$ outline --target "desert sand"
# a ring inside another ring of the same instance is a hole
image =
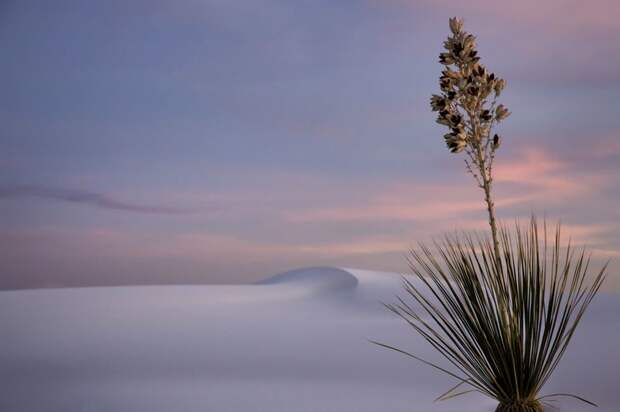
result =
[[[0,292],[0,378],[2,390],[1,411],[55,412],[170,411],[239,411],[404,412],[493,411],[496,402],[477,393],[434,404],[433,400],[457,382],[416,361],[369,343],[369,339],[396,345],[429,360],[446,365],[410,328],[383,308],[380,302],[392,302],[401,291],[399,274],[321,267],[303,269],[281,274],[254,285],[133,286],[9,291]],[[558,399],[559,411],[591,411],[610,412],[620,410],[620,296],[602,293],[595,299],[556,373],[544,388],[544,393],[572,392],[600,404],[598,410],[571,399]]]

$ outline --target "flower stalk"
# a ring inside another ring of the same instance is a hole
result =
[[[501,137],[497,134],[490,135],[494,126],[508,117],[510,113],[504,105],[496,103],[507,82],[488,70],[481,64],[476,47],[476,37],[463,30],[463,20],[454,17],[449,20],[451,34],[444,43],[445,52],[440,53],[439,62],[445,67],[439,80],[441,94],[431,96],[431,108],[438,113],[437,123],[447,126],[451,132],[444,135],[445,143],[452,153],[466,153],[465,163],[467,171],[474,177],[478,185],[483,191],[496,256],[499,256],[499,245],[495,207],[492,194],[493,182],[492,171],[495,154],[501,143]]]

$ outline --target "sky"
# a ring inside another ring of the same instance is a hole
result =
[[[296,267],[332,265],[407,273],[407,248],[456,230],[487,230],[482,193],[464,169],[463,156],[449,154],[428,103],[442,68],[437,61],[451,15],[465,18],[465,29],[476,34],[483,64],[509,82],[501,100],[513,113],[497,130],[504,139],[496,159],[495,191],[498,217],[506,224],[535,214],[551,223],[561,221],[565,235],[593,252],[594,269],[611,258],[606,289],[620,291],[620,22],[619,1],[446,1],[442,0],[182,1],[2,1],[0,5],[0,238],[0,289],[72,286],[174,283],[247,283]]]

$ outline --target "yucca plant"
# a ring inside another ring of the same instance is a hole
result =
[[[577,251],[569,244],[562,247],[559,224],[555,230],[552,242],[548,240],[546,222],[541,232],[534,217],[526,228],[515,223],[513,231],[497,223],[492,195],[492,166],[501,139],[496,133],[491,138],[491,128],[510,114],[506,108],[496,101],[507,83],[480,64],[473,35],[463,31],[463,21],[453,17],[450,21],[451,35],[444,44],[446,51],[440,55],[440,63],[445,66],[440,79],[441,95],[432,95],[431,108],[439,113],[437,122],[448,127],[451,131],[443,137],[452,153],[466,153],[466,167],[483,190],[491,231],[491,237],[474,234],[449,235],[429,248],[423,244],[411,252],[409,263],[417,281],[404,278],[404,288],[409,299],[399,297],[397,303],[385,306],[405,321],[442,355],[455,369],[440,366],[394,346],[378,342],[373,343],[409,356],[448,374],[458,380],[458,384],[437,399],[442,400],[476,391],[499,401],[497,412],[541,412],[546,399],[559,396],[569,396],[590,404],[595,404],[577,395],[559,393],[540,396],[541,390],[559,363],[582,317],[604,280],[606,265],[590,280],[588,274],[590,259],[583,249]]]
[[[398,303],[386,305],[388,309],[403,319],[455,367],[457,373],[424,360],[404,350],[379,342],[374,343],[422,361],[456,378],[460,383],[437,399],[441,400],[476,391],[500,401],[496,411],[525,412],[543,411],[543,399],[558,396],[570,396],[591,404],[595,404],[574,394],[551,394],[540,396],[540,391],[560,361],[585,311],[603,282],[605,268],[601,269],[590,283],[586,282],[589,260],[582,249],[576,252],[569,244],[565,249],[561,247],[560,229],[558,224],[552,243],[548,241],[546,225],[541,239],[536,220],[532,218],[529,228],[523,229],[515,224],[515,236],[504,226],[498,230],[500,256],[495,255],[495,246],[488,237],[465,235],[446,236],[443,241],[435,243],[434,251],[423,245],[411,252],[410,266],[417,278],[416,282],[404,278],[405,291],[414,302],[399,298]],[[458,391],[465,383],[469,388]]]

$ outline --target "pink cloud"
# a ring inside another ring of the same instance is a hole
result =
[[[483,210],[482,193],[467,182],[465,187],[460,177],[455,183],[447,183],[432,185],[418,181],[392,184],[375,193],[369,194],[369,198],[362,204],[320,207],[293,210],[285,212],[286,219],[291,222],[365,221],[390,220],[415,221],[453,221],[461,219],[467,220],[467,216]],[[507,207],[522,204],[527,204],[544,199],[548,204],[560,200],[582,196],[592,190],[602,177],[594,175],[576,175],[570,171],[566,163],[551,156],[541,148],[531,148],[522,152],[517,158],[499,161],[494,172],[496,186],[502,190],[496,201],[497,207]],[[511,189],[500,188],[502,184],[517,185]]]
[[[589,146],[589,151],[592,156],[600,158],[604,157],[613,156],[620,156],[620,130],[613,130],[605,135],[592,140],[592,142]]]
[[[522,201],[541,198],[550,199],[561,197],[573,197],[587,193],[592,188],[593,178],[589,176],[576,176],[570,172],[569,165],[559,159],[553,157],[547,152],[540,148],[527,148],[516,159],[498,161],[494,171],[494,178],[497,183],[510,183],[522,185],[528,188],[529,195],[525,196]]]
[[[363,238],[358,240],[347,242],[326,242],[318,244],[309,244],[296,247],[296,251],[301,253],[322,256],[330,256],[335,257],[339,256],[364,255],[371,255],[385,253],[402,253],[406,252],[410,245],[401,238],[393,237],[387,237],[379,236],[377,237]]]

